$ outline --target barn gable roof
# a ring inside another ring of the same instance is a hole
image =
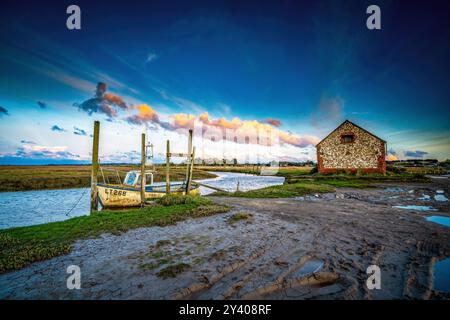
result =
[[[349,123],[354,126],[360,129],[374,137],[379,140],[385,143],[386,143],[386,141],[382,139],[365,129],[350,121],[350,120],[346,120],[338,126],[332,131],[315,146],[317,146],[319,145],[325,140],[333,133],[337,130],[342,126],[347,123]]]

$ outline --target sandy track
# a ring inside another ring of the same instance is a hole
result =
[[[450,295],[433,291],[432,267],[435,262],[450,255],[450,229],[424,220],[428,213],[392,208],[395,204],[427,204],[439,209],[439,214],[450,216],[448,202],[418,200],[424,193],[432,195],[440,188],[448,198],[450,192],[448,179],[440,179],[431,184],[388,186],[366,190],[340,189],[337,193],[293,199],[264,199],[216,198],[215,201],[232,205],[233,210],[226,214],[181,222],[174,226],[135,229],[119,236],[104,235],[100,238],[77,242],[69,255],[34,264],[27,268],[0,276],[0,299],[76,299],[249,299],[258,298],[289,299],[373,299],[418,298],[422,299],[449,298]],[[365,285],[367,277],[366,268],[374,263],[381,268],[382,290],[368,290]],[[66,286],[66,267],[72,263],[81,267],[81,290],[68,290]],[[186,267],[173,277],[165,278],[158,272],[183,262]],[[229,223],[228,218],[237,212],[252,213],[252,219]]]

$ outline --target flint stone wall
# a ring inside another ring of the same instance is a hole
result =
[[[362,169],[366,172],[376,172],[385,173],[386,168],[385,159],[385,142],[347,121],[333,132],[317,146],[317,152],[319,172],[326,173],[336,172],[341,169],[355,171]],[[343,143],[341,135],[354,134],[354,141],[349,143]]]

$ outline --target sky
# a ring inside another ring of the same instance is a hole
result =
[[[184,152],[187,147],[187,130],[193,127],[197,158],[236,159],[240,162],[291,161],[316,160],[315,145],[347,118],[387,141],[389,159],[432,158],[443,160],[450,158],[449,64],[450,50],[450,6],[447,1],[219,1],[5,1],[0,5],[0,164],[90,163],[94,119],[100,121],[100,162],[139,162],[140,134],[146,132],[149,143],[154,145],[154,161],[163,161],[167,138],[174,152]],[[68,30],[66,7],[75,3],[81,8],[81,30]],[[381,10],[381,31],[366,28],[367,6],[377,4]]]

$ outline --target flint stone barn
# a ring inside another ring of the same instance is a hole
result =
[[[354,172],[361,171],[368,173],[386,173],[386,164],[385,160],[386,152],[386,141],[378,137],[348,120],[346,120],[320,142],[316,145],[318,169],[319,173],[335,173],[341,170]]]

